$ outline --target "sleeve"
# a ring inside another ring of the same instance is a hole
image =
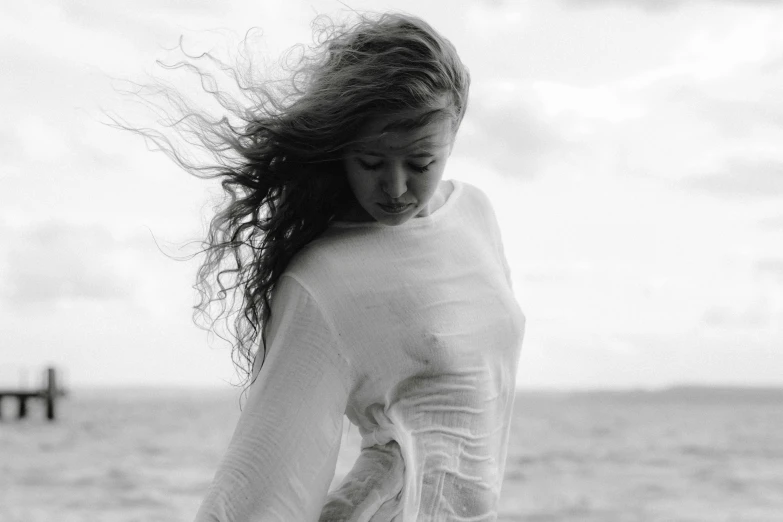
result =
[[[488,196],[480,189],[476,187],[472,187],[477,193],[480,203],[481,213],[493,244],[499,261],[503,269],[509,287],[513,287],[510,268],[506,257],[499,225],[496,213]]]
[[[506,257],[499,226],[493,210],[490,206],[490,224],[493,236],[493,241],[495,244],[497,254],[507,280],[509,287],[513,287],[513,286],[510,268]]]
[[[497,222],[495,222],[496,226],[496,232],[498,252],[509,286],[513,288],[513,285],[510,267],[508,263],[503,244],[500,232],[499,227],[497,227]]]
[[[260,370],[256,367],[257,378],[250,388],[248,398],[227,451],[196,517],[196,522],[226,522],[317,521],[334,474],[341,441],[343,420],[351,384],[351,368],[339,351],[341,347],[332,327],[309,292],[294,277],[284,276],[278,282],[272,304],[272,314],[267,334],[268,346],[266,360]]]

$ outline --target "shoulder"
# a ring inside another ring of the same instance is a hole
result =
[[[470,183],[462,181],[455,180],[455,191],[459,191],[459,198],[463,206],[473,207],[479,209],[488,210],[486,209],[492,210],[492,205],[490,199],[482,189]]]
[[[327,229],[322,235],[305,245],[293,256],[281,277],[291,277],[316,301],[330,307],[335,297],[346,290],[346,282],[357,269],[357,263],[368,262],[368,255],[366,255],[367,241],[355,236],[362,233],[362,229],[352,229]]]
[[[344,261],[339,258],[345,257],[345,251],[351,249],[351,241],[344,237],[343,231],[327,229],[322,235],[311,241],[299,250],[293,257],[286,268],[285,273],[298,280],[301,284],[309,289],[317,281],[328,276],[335,266],[339,266]]]
[[[471,213],[475,219],[477,223],[482,223],[489,226],[494,226],[497,220],[494,208],[490,199],[486,193],[480,188],[469,183],[460,181],[460,196],[462,211]]]
[[[464,196],[471,198],[483,199],[488,201],[488,198],[483,190],[476,186],[470,183],[463,181],[455,181],[455,183],[461,186],[461,190],[464,192]]]

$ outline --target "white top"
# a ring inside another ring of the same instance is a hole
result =
[[[495,521],[505,466],[517,366],[526,321],[513,295],[496,218],[487,197],[477,188],[454,180],[454,190],[445,204],[433,213],[391,228],[376,222],[357,223],[335,222],[296,256],[276,285],[267,337],[267,357],[253,385],[229,447],[195,521],[199,522],[326,521]],[[327,492],[334,475],[345,415],[358,427],[363,438],[360,456],[337,490]]]

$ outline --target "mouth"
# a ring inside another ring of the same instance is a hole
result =
[[[378,203],[378,206],[385,212],[389,214],[399,214],[403,212],[409,208],[412,204],[396,205],[387,205]]]

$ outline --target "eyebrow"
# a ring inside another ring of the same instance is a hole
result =
[[[355,151],[362,155],[377,157],[385,157],[385,154],[379,153],[380,152],[361,150]],[[420,152],[413,154],[409,155],[409,157],[414,158],[422,158],[431,157],[435,155],[435,154],[427,152]]]

